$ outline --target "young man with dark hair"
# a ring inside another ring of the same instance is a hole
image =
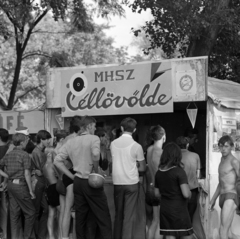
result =
[[[35,175],[37,179],[37,183],[35,188],[35,192],[36,198],[34,204],[35,204],[36,212],[36,219],[34,228],[36,236],[37,239],[45,239],[47,234],[47,228],[48,210],[48,206],[45,195],[46,184],[47,182],[43,174],[43,166],[45,165],[47,158],[45,152],[44,154],[44,149],[49,146],[51,137],[51,135],[48,131],[44,130],[40,130],[37,134],[36,137],[37,141],[37,145],[36,146],[32,152],[32,164]],[[40,212],[41,206],[43,210],[41,217],[39,219]]]
[[[221,209],[220,237],[222,239],[232,238],[231,232],[230,228],[233,220],[234,215],[239,204],[236,187],[236,183],[237,179],[240,175],[239,174],[240,165],[238,160],[232,155],[232,149],[234,145],[232,138],[228,135],[220,137],[218,144],[220,150],[222,155],[218,170],[219,176],[219,183],[215,192],[210,202],[209,209],[212,210],[218,197],[219,197],[219,205]]]
[[[198,141],[198,135],[199,133],[197,129],[193,128],[187,128],[184,133],[184,136],[188,138],[189,142],[188,150],[192,152],[195,152],[196,154],[196,150],[195,147]]]
[[[31,238],[35,219],[35,208],[31,199],[35,198],[32,188],[31,181],[31,160],[27,152],[24,151],[29,139],[28,135],[23,133],[17,133],[13,136],[12,140],[15,147],[14,149],[3,157],[0,162],[0,166],[5,167],[6,172],[9,178],[8,180],[7,187],[9,197],[10,209],[10,215],[11,237],[14,238],[21,238],[20,232],[22,223],[21,220],[21,211],[23,212],[25,221],[24,224],[24,233],[23,238]]]
[[[133,140],[132,135],[135,132],[137,123],[134,119],[128,117],[123,120],[120,125],[123,133],[120,137],[112,142],[110,147],[112,156],[112,175],[114,187],[115,218],[114,227],[114,239],[129,239],[134,238],[133,232],[134,222],[136,215],[136,208],[138,196],[139,188],[139,171],[145,171],[146,165],[144,156],[142,146]]]
[[[110,214],[105,193],[103,187],[99,188],[93,188],[89,186],[88,180],[89,174],[94,170],[97,174],[100,156],[100,140],[98,136],[94,135],[96,128],[96,120],[90,116],[84,116],[81,122],[82,131],[80,136],[70,139],[64,144],[55,158],[54,163],[60,170],[70,178],[74,180],[73,190],[74,192],[74,199],[76,214],[76,234],[78,239],[82,239],[86,238],[85,231],[86,220],[89,212],[91,210],[95,216],[101,236],[101,238],[108,239],[112,239],[112,230]],[[64,164],[64,161],[69,157],[72,162],[74,170],[77,173],[74,175],[68,170]]]
[[[182,162],[184,166],[184,170],[186,173],[188,180],[189,187],[191,191],[191,195],[192,195],[188,202],[188,210],[190,215],[191,221],[192,223],[195,211],[197,207],[198,191],[199,183],[198,185],[198,180],[200,177],[200,159],[199,155],[195,153],[188,150],[189,144],[189,139],[183,136],[181,136],[176,139],[177,146],[178,145],[181,149],[182,154],[182,158],[181,162]]]

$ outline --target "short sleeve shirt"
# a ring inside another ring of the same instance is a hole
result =
[[[163,198],[169,200],[179,200],[183,199],[182,191],[181,190],[180,185],[184,184],[188,184],[188,182],[187,177],[185,172],[182,168],[178,167],[174,167],[167,170],[158,170],[155,176],[155,188],[158,188],[162,197]]]
[[[0,162],[0,166],[5,166],[6,168],[6,172],[8,175],[10,180],[11,179],[20,179],[25,177],[25,169],[30,169],[31,167],[31,160],[27,152],[23,151],[22,149],[14,148],[14,149],[3,157]]]

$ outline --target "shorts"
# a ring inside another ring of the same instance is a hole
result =
[[[67,188],[69,185],[73,184],[73,180],[66,175],[64,174],[62,178],[62,181],[65,187]],[[69,169],[69,171],[73,174],[77,173],[72,169],[74,168]]]
[[[150,206],[159,206],[160,204],[161,199],[160,198],[155,196],[154,191],[147,191],[145,195],[145,202]]]
[[[222,210],[222,206],[223,207],[225,201],[228,199],[232,199],[235,203],[237,206],[238,208],[239,202],[238,197],[236,193],[232,193],[230,192],[228,193],[220,194],[219,201],[219,205]]]
[[[56,189],[56,184],[52,184],[48,186],[46,190],[46,194],[48,205],[53,206],[51,207],[56,207],[60,205],[59,196],[59,194]]]

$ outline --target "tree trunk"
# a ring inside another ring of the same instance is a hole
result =
[[[196,38],[190,39],[190,43],[187,52],[186,56],[188,57],[199,56],[209,56],[211,53],[213,47],[217,39],[217,37],[221,30],[221,20],[220,22],[221,14],[222,10],[225,9],[229,8],[230,0],[218,0],[216,3],[215,15],[216,15],[215,19],[211,22],[211,25],[207,28],[204,29],[200,37]]]
[[[12,85],[8,102],[8,109],[11,110],[13,108],[14,104],[14,100],[18,83],[19,78],[20,74],[22,61],[22,57],[23,51],[21,47],[19,47],[19,50],[18,48],[17,53],[16,65],[15,69],[14,76]]]

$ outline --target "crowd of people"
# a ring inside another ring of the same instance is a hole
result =
[[[188,150],[192,139],[188,136],[179,136],[175,142],[165,143],[167,136],[164,128],[159,125],[152,126],[148,131],[146,139],[148,145],[145,156],[142,146],[131,137],[137,129],[137,121],[129,117],[122,120],[120,124],[121,133],[110,142],[105,137],[105,132],[101,130],[96,132],[96,119],[90,116],[74,116],[71,121],[68,136],[64,131],[55,135],[55,140],[53,146],[51,134],[45,130],[41,130],[37,133],[35,145],[29,141],[29,133],[26,127],[17,128],[9,144],[9,135],[7,129],[0,129],[0,174],[2,178],[1,188],[8,195],[10,218],[11,238],[69,239],[71,224],[73,224],[74,237],[78,239],[89,238],[88,231],[88,221],[94,221],[97,234],[97,238],[131,239],[135,238],[135,226],[137,219],[137,203],[139,195],[139,175],[144,172],[146,180],[146,209],[152,209],[153,218],[146,223],[146,239],[154,239],[165,238],[170,239],[179,238],[188,239],[193,238],[193,230],[192,223],[197,204],[200,171],[201,167],[199,155]],[[107,198],[103,187],[94,188],[89,185],[88,178],[92,172],[104,174],[104,170],[108,167],[104,161],[107,157],[106,150],[106,141],[111,153],[111,173],[114,190],[113,194],[115,210],[114,224],[112,224]],[[233,212],[236,208],[237,203],[236,190],[233,185],[229,191],[229,183],[222,179],[211,202],[211,207],[215,205],[216,198],[220,195],[221,207],[230,206]],[[238,165],[231,153],[232,139],[228,136],[219,141],[220,148],[228,147],[228,151],[224,149],[220,170],[221,175],[225,173],[226,157],[230,157],[231,163],[226,165],[231,170]],[[227,224],[222,233],[229,229]],[[70,223],[73,216],[75,223]],[[225,218],[230,215],[225,213]],[[221,188],[225,185],[225,189]]]

